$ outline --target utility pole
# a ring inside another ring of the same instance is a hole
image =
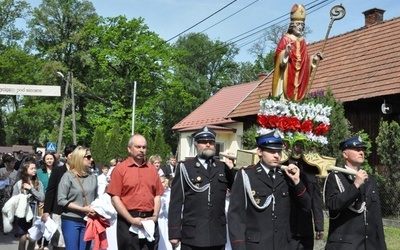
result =
[[[59,154],[61,151],[62,144],[63,128],[65,120],[65,114],[66,106],[68,95],[69,88],[71,88],[71,98],[72,120],[73,140],[73,144],[75,145],[77,144],[76,133],[76,122],[75,109],[74,90],[73,77],[73,73],[70,71],[68,71],[68,74],[66,79],[63,74],[61,72],[57,72],[57,76],[61,77],[65,82],[66,84],[65,89],[65,93],[63,99],[63,104],[61,118],[59,129],[59,133],[57,147],[57,153]]]
[[[73,138],[73,144],[76,145],[77,145],[76,132],[76,122],[75,109],[74,92],[73,75],[73,74],[70,70],[68,73],[68,82],[70,82],[71,86],[71,100],[72,106],[71,104],[72,112],[72,120]]]
[[[132,137],[134,135],[134,131],[135,117],[135,111],[136,95],[136,86],[137,84],[135,80],[134,83],[134,88],[133,95],[132,110],[132,129],[131,133]]]
[[[59,133],[57,147],[57,154],[60,154],[62,145],[62,140],[63,130],[65,115],[66,105],[68,94],[69,85],[69,81],[66,81],[65,91],[63,99],[63,103],[62,110],[61,119],[59,129]],[[61,72],[57,72],[57,75],[63,78],[64,80],[64,77],[62,73]]]

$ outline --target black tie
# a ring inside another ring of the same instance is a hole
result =
[[[273,184],[274,182],[274,171],[272,168],[268,173],[269,176],[272,182]]]
[[[208,173],[211,174],[212,161],[209,159],[207,161],[206,159],[206,164]]]

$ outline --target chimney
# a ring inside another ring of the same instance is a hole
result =
[[[380,9],[376,8],[375,8],[362,12],[365,16],[365,27],[369,27],[369,26],[383,22],[383,15],[385,11],[385,10]]]

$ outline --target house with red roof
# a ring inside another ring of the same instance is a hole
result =
[[[207,126],[217,133],[216,140],[216,145],[217,153],[225,151],[228,149],[234,152],[242,147],[243,127],[244,129],[243,122],[240,122],[228,117],[249,95],[255,91],[262,81],[258,80],[256,81],[227,87],[223,88],[177,124],[171,129],[178,131],[180,136],[178,151],[178,159],[181,160],[186,158],[195,156],[196,152],[194,147],[194,143],[191,134],[205,126]]]
[[[400,39],[400,32],[395,28],[400,27],[400,17],[384,21],[383,18],[384,10],[376,8],[363,12],[365,19],[365,25],[358,29],[328,39],[324,51],[324,59],[320,63],[310,92],[330,89],[337,100],[344,103],[346,117],[352,125],[354,132],[362,129],[369,134],[370,138],[374,141],[379,132],[379,124],[381,120],[394,120],[400,123],[400,47],[398,43]],[[272,75],[263,74],[256,81],[223,88],[208,100],[172,128],[180,134],[179,153],[179,160],[196,155],[190,135],[196,130],[206,125],[218,132],[216,140],[218,152],[229,150],[233,152],[242,147],[243,132],[256,122],[256,116],[260,108],[260,98],[267,98],[272,89]],[[308,44],[309,55],[314,54],[322,49],[324,41]],[[370,161],[373,165],[379,163],[373,151]]]

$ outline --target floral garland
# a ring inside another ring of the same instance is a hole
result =
[[[257,117],[257,123],[259,124],[258,133],[261,134],[265,134],[277,129],[287,141],[291,144],[295,141],[300,139],[304,139],[312,143],[320,143],[326,145],[328,141],[325,135],[330,130],[330,122],[329,118],[332,108],[319,103],[297,103],[289,101],[285,101],[269,99],[259,101],[261,108]]]

